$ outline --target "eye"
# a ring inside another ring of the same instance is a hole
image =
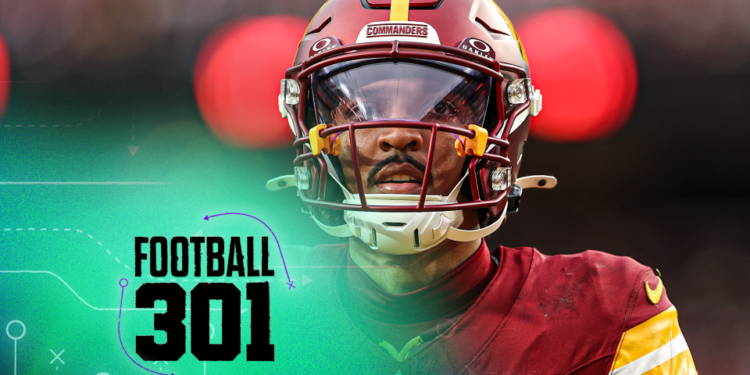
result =
[[[359,122],[364,121],[364,116],[361,109],[359,105],[355,103],[350,103],[352,104],[347,105],[344,111],[344,116],[347,122]]]
[[[441,100],[438,104],[436,104],[433,110],[436,114],[443,115],[451,116],[456,114],[457,110],[455,105],[449,101],[445,100]]]
[[[334,118],[338,118],[340,120],[336,123],[356,122],[363,121],[364,117],[361,109],[359,105],[355,102],[347,102],[344,101],[340,102]]]
[[[348,106],[347,111],[347,115],[351,117],[355,117],[357,118],[361,117],[361,110],[358,104],[353,104]]]

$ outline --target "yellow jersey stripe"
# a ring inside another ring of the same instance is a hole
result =
[[[644,373],[643,375],[662,375],[666,374],[683,375],[696,375],[698,374],[696,369],[694,363],[690,350],[688,349],[675,356],[671,359],[663,363]]]
[[[409,21],[409,8],[410,0],[391,0],[391,4],[390,21]]]
[[[679,335],[661,347],[629,363],[610,372],[610,375],[642,375],[660,365],[671,360],[676,356],[689,349],[683,335]],[[668,375],[675,375],[676,373],[670,372],[660,374]]]
[[[623,336],[613,369],[617,369],[645,356],[681,335],[681,331],[678,324],[676,310],[673,306],[652,318],[625,332]]]

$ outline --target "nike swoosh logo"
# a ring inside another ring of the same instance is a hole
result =
[[[663,291],[663,283],[660,277],[657,276],[658,283],[657,287],[653,290],[649,287],[648,281],[645,281],[646,294],[648,299],[652,304],[656,305],[660,301]]]

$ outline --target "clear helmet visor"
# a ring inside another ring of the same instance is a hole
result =
[[[314,105],[317,122],[338,125],[375,120],[393,119],[417,121],[457,126],[474,124],[482,126],[489,99],[492,81],[490,77],[468,68],[452,64],[423,60],[394,61],[390,60],[362,60],[340,63],[324,68],[312,75],[312,85]]]

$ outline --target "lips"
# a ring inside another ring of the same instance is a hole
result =
[[[401,194],[420,194],[424,174],[415,167],[409,163],[390,163],[377,174],[374,187],[382,193]]]

